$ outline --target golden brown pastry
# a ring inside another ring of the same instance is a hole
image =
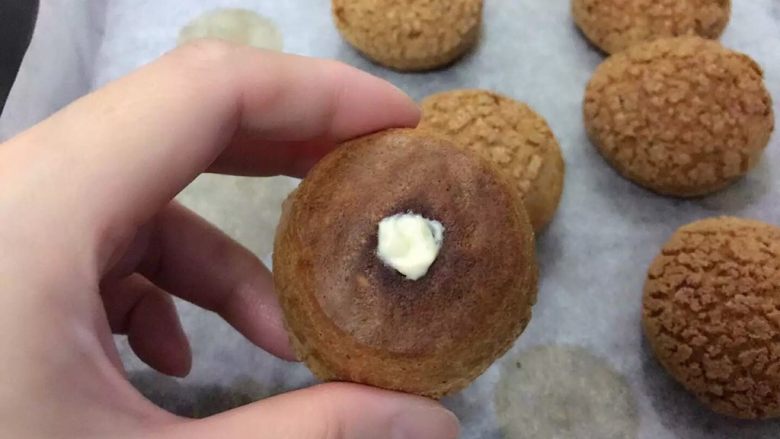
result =
[[[434,69],[448,65],[458,59],[474,46],[478,39],[482,18],[483,0],[332,0],[332,12],[336,26],[346,41],[368,58],[387,67],[401,71],[417,71]]]
[[[536,295],[538,274],[533,249],[533,232],[519,198],[504,179],[487,163],[455,147],[449,140],[422,131],[405,129],[386,131],[348,142],[321,160],[287,202],[277,233],[274,255],[274,279],[295,351],[314,373],[323,380],[349,381],[436,398],[465,387],[510,347],[529,322]],[[383,219],[410,211],[440,223],[444,227],[440,252],[424,276],[411,281],[383,262],[377,255],[378,225]]]
[[[528,106],[504,96],[485,90],[454,90],[433,95],[423,100],[420,128],[433,130],[453,138],[454,143],[478,154],[498,167],[510,180],[514,188],[519,191],[535,231],[539,232],[551,221],[557,209],[563,189],[565,166],[558,142],[544,119]]]
[[[671,375],[706,405],[720,413],[746,419],[780,417],[780,228],[752,220],[723,217],[694,222],[679,229],[664,246],[661,252],[650,267],[644,292],[643,323],[646,335],[658,359]]]
[[[584,103],[584,120],[589,137],[607,161],[625,177],[647,188],[662,194],[685,197],[704,195],[720,190],[736,181],[755,166],[768,143],[774,127],[772,101],[764,84],[762,70],[750,57],[723,47],[717,42],[696,37],[677,37],[638,45],[607,59],[596,71],[587,87]]]
[[[572,0],[572,13],[576,24],[591,42],[605,52],[616,53],[638,44],[661,38],[692,35],[713,39],[719,38],[728,23],[731,12],[731,0]]]

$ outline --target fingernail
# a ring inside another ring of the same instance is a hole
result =
[[[390,436],[394,439],[457,439],[459,432],[459,422],[456,416],[452,412],[432,403],[423,405],[411,406],[408,407],[395,418],[393,425],[393,434]]]

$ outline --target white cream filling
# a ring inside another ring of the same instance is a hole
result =
[[[382,219],[378,226],[378,242],[377,255],[385,264],[396,270],[410,280],[418,280],[424,276],[437,257],[442,245],[444,234],[444,227],[440,222],[424,218],[423,216],[409,212],[409,213],[398,214]]]

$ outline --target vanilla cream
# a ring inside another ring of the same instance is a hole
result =
[[[409,212],[409,213],[398,214],[382,219],[378,226],[378,242],[377,255],[386,265],[394,269],[410,280],[418,280],[424,276],[437,257],[442,245],[444,234],[444,227],[440,222],[424,218],[423,216]]]

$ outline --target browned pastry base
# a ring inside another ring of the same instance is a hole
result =
[[[417,71],[430,70],[448,65],[462,56],[475,45],[478,39],[482,18],[483,0],[332,0],[332,10],[335,23],[343,38],[368,58],[387,67],[401,71]]]
[[[510,347],[529,322],[536,295],[538,274],[533,249],[533,233],[520,199],[493,167],[438,136],[415,130],[390,130],[348,142],[324,158],[313,170],[287,202],[277,233],[274,255],[274,279],[296,354],[323,380],[349,381],[436,398],[465,387]],[[412,282],[382,263],[376,255],[378,222],[387,216],[410,211],[441,222],[445,226],[443,246],[425,277]]]
[[[556,211],[562,194],[564,181],[564,162],[558,142],[544,119],[528,106],[504,96],[484,90],[453,90],[429,96],[422,103],[422,117],[420,128],[433,130],[453,138],[456,144],[476,153],[497,166],[510,180],[512,184],[519,192],[535,231],[539,232],[551,221]]]
[[[696,35],[707,38],[716,39],[722,34],[729,20],[731,12],[731,0],[572,0],[572,12],[575,22],[589,40],[595,45],[607,53],[617,53],[634,45],[662,38],[691,35]]]
[[[765,86],[761,69],[750,57],[723,47],[717,42],[696,37],[678,37],[637,45],[606,60],[595,72],[586,90],[584,106],[584,121],[590,139],[609,163],[625,177],[647,188],[662,194],[685,197],[704,195],[724,188],[743,176],[757,164],[774,128],[774,118],[771,99]]]
[[[680,228],[664,246],[661,252],[650,267],[644,293],[643,322],[646,335],[658,359],[674,378],[712,409],[720,413],[746,419],[780,417],[780,228],[756,221],[726,217],[699,221]]]

